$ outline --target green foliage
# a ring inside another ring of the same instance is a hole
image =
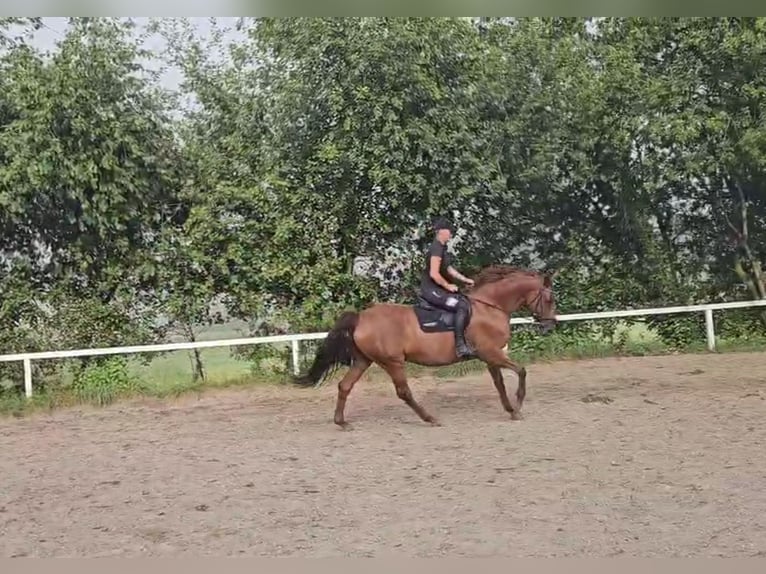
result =
[[[30,289],[30,279],[19,273],[14,274],[0,275],[0,349],[3,354],[7,353],[22,352],[26,350],[43,350],[39,347],[44,344],[34,328],[34,324],[42,312],[34,300],[29,297]],[[23,367],[21,363],[0,363],[0,387],[21,391],[23,382]]]
[[[210,268],[219,264],[232,311],[239,316],[266,315],[270,306],[278,307],[283,318],[271,324],[324,323],[322,313],[384,297],[395,300],[410,297],[411,270],[386,271],[388,283],[364,282],[349,272],[355,259],[368,256],[377,267],[388,246],[402,246],[409,257],[422,250],[427,236],[406,243],[405,234],[422,231],[434,214],[455,211],[465,234],[460,248],[461,265],[474,268],[504,259],[530,265],[535,259],[566,268],[562,298],[570,311],[700,301],[723,292],[738,298],[738,279],[732,276],[731,226],[736,224],[737,198],[721,199],[700,183],[714,165],[732,173],[740,169],[701,144],[740,136],[709,131],[732,92],[694,101],[690,95],[722,80],[705,71],[708,64],[736,70],[741,58],[743,73],[728,72],[727,79],[752,96],[751,117],[743,119],[748,151],[752,166],[760,165],[759,81],[764,29],[760,19],[520,19],[274,19],[242,20],[242,39],[225,47],[220,34],[206,47],[176,22],[165,28],[173,59],[185,71],[186,87],[202,105],[189,116],[189,141],[211,192],[199,198],[199,237],[214,238],[206,255]],[[764,241],[760,234],[742,257],[752,284]],[[659,62],[656,55],[675,42],[683,45]],[[748,197],[751,236],[756,222],[753,199]],[[239,236],[227,231],[236,220]],[[230,58],[212,60],[228,50]],[[725,172],[714,173],[724,183]]]
[[[766,339],[766,328],[762,321],[761,313],[755,309],[743,309],[715,313],[714,316],[716,335],[724,339],[745,341],[746,340],[756,341]]]
[[[258,379],[267,378],[271,380],[279,379],[291,371],[291,349],[289,345],[271,345],[265,344],[239,348],[232,353],[237,359],[246,361],[249,366],[250,373],[253,378]]]
[[[119,398],[134,395],[143,391],[145,387],[142,382],[129,371],[126,359],[118,356],[92,362],[76,373],[72,387],[73,394],[79,401],[91,403],[101,406],[110,404]]]
[[[57,281],[65,281],[80,290],[87,290],[106,299],[131,287],[143,287],[142,282],[152,271],[141,267],[150,264],[147,235],[166,222],[168,208],[174,201],[176,155],[163,106],[137,62],[142,54],[125,25],[103,19],[75,19],[73,26],[49,61],[27,48],[11,51],[4,61],[5,93],[9,116],[0,135],[4,161],[0,172],[3,234],[2,251],[14,254],[13,261],[27,261],[36,269],[35,277],[46,287]],[[44,258],[41,248],[52,253]]]
[[[657,333],[660,339],[670,348],[676,350],[680,350],[688,347],[695,342],[700,342],[705,341],[706,334],[704,317],[700,314],[681,317],[675,316],[654,316],[647,322]]]

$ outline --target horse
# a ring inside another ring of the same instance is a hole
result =
[[[553,290],[553,279],[557,273],[541,272],[505,265],[493,265],[480,270],[471,289],[459,295],[468,298],[471,310],[466,327],[466,339],[473,348],[474,355],[458,358],[455,351],[454,334],[454,313],[436,308],[420,298],[413,304],[374,303],[360,311],[346,311],[341,313],[318,349],[314,360],[306,374],[292,378],[294,384],[302,387],[317,386],[342,365],[350,367],[339,383],[333,423],[344,429],[348,427],[344,412],[347,399],[355,384],[374,362],[385,370],[393,382],[397,396],[425,422],[440,427],[440,422],[415,399],[408,383],[404,367],[407,362],[429,367],[443,366],[477,358],[486,364],[503,407],[512,420],[522,420],[521,409],[526,393],[526,368],[509,358],[506,353],[510,336],[510,314],[523,307],[528,307],[544,334],[556,326],[556,305]],[[501,369],[512,369],[518,380],[515,405],[508,399]]]

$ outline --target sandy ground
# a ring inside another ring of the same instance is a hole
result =
[[[412,380],[415,394],[445,426],[427,427],[396,396],[386,380],[360,381],[351,396],[347,413],[354,430],[343,432],[332,424],[335,387],[307,390],[289,388],[233,390],[167,403],[140,403],[0,420],[0,554],[4,556],[205,555],[402,556],[766,556],[766,353],[614,359],[530,366],[523,422],[511,422],[501,408],[487,373],[452,381]],[[512,374],[505,378],[515,390]]]

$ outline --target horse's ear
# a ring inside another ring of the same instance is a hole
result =
[[[554,271],[550,271],[545,273],[543,277],[543,283],[546,288],[551,288],[553,283],[553,279],[559,274],[559,269]]]

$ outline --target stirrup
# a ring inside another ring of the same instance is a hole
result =
[[[456,355],[460,358],[475,357],[475,351],[467,342],[461,347],[456,345]]]

